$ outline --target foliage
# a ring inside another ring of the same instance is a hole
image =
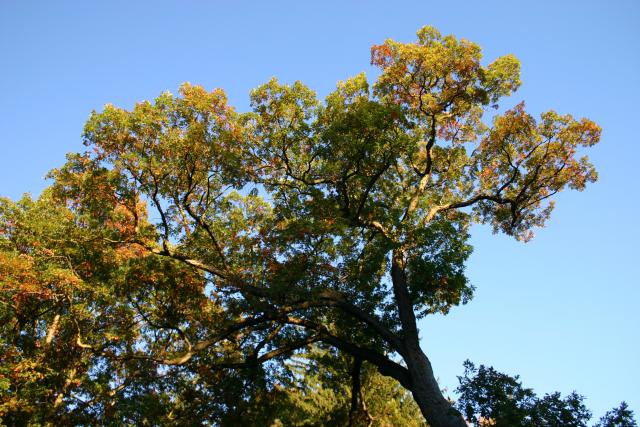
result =
[[[633,411],[630,410],[625,402],[621,402],[620,406],[609,411],[603,416],[595,426],[596,427],[636,427],[637,424],[633,416]]]
[[[218,423],[223,426],[233,426],[241,424],[268,426],[359,426],[384,427],[401,425],[411,427],[426,426],[421,418],[420,411],[409,393],[390,378],[380,375],[372,366],[362,366],[360,400],[357,408],[352,408],[350,380],[353,363],[350,357],[331,350],[313,346],[310,350],[287,361],[282,372],[273,375],[277,378],[275,386],[268,390],[264,389],[242,406],[227,411]]]
[[[418,408],[410,394],[392,379],[381,375],[370,365],[363,365],[361,376],[361,400],[357,408],[351,408],[351,391],[349,384],[353,362],[350,357],[342,354],[332,354],[333,351],[314,348],[310,353],[286,363],[296,373],[283,389],[287,393],[290,407],[290,411],[282,411],[289,417],[278,417],[284,426],[340,426],[349,424],[351,411],[355,409],[353,425],[363,425],[379,427],[396,426],[418,427],[425,426]]]
[[[547,111],[537,120],[525,111],[523,102],[488,121],[483,114],[519,87],[519,62],[510,54],[483,66],[478,45],[424,27],[415,43],[386,42],[372,48],[372,62],[382,73],[372,86],[363,73],[343,82],[321,102],[303,83],[283,84],[274,79],[251,92],[251,112],[239,113],[229,106],[223,91],[183,84],[177,96],[165,92],[152,102],[140,102],[130,111],[110,105],[92,114],[83,131],[87,152],[69,155],[67,163],[49,174],[54,184],[37,200],[3,201],[0,207],[0,269],[2,288],[2,416],[10,423],[26,420],[39,422],[57,417],[68,423],[91,424],[114,418],[136,424],[206,423],[249,410],[253,403],[273,398],[287,361],[316,343],[365,362],[409,391],[431,426],[464,425],[464,421],[441,394],[428,359],[420,347],[416,317],[445,312],[471,299],[473,290],[463,271],[471,250],[468,229],[475,220],[522,240],[532,238],[531,228],[544,225],[554,205],[549,198],[566,187],[581,190],[596,178],[595,169],[578,151],[599,141],[600,129],[593,121]]]
[[[584,397],[573,392],[562,399],[560,392],[555,392],[539,398],[531,389],[523,387],[518,376],[513,377],[496,371],[493,367],[477,366],[466,360],[464,376],[459,377],[460,384],[456,391],[461,395],[456,405],[473,426],[536,427],[546,426],[551,427],[586,427],[591,415],[583,403]],[[615,426],[636,426],[632,413],[623,401],[619,407],[608,412],[594,427]]]

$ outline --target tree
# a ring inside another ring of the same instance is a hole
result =
[[[519,87],[519,61],[508,54],[483,67],[479,46],[426,27],[418,31],[418,42],[406,44],[390,40],[372,48],[372,61],[382,72],[371,88],[363,73],[341,83],[322,103],[300,81],[288,86],[273,79],[251,93],[252,111],[240,114],[228,105],[224,92],[184,84],[178,97],[165,92],[153,102],[140,102],[130,112],[110,105],[92,114],[83,133],[88,152],[69,155],[67,164],[51,173],[54,184],[39,201],[5,202],[1,217],[3,260],[14,286],[5,296],[4,315],[16,324],[12,331],[5,327],[6,353],[33,360],[20,340],[44,341],[48,350],[75,355],[55,371],[50,395],[60,412],[97,416],[78,407],[101,408],[98,415],[126,408],[131,399],[146,399],[154,416],[170,418],[195,402],[205,402],[198,411],[213,414],[230,405],[226,390],[258,383],[274,388],[269,371],[282,368],[282,361],[313,344],[325,345],[371,365],[409,390],[427,421],[433,427],[466,425],[462,417],[441,394],[428,358],[421,348],[416,319],[467,302],[474,292],[463,271],[470,250],[468,228],[474,222],[491,224],[493,229],[527,241],[533,228],[544,225],[554,207],[550,197],[567,187],[580,190],[597,178],[593,166],[577,151],[598,142],[601,130],[594,122],[549,111],[537,121],[520,104],[485,123],[483,114]],[[40,232],[30,211],[60,217]],[[37,292],[24,291],[19,272],[31,271]],[[73,389],[80,371],[98,385]],[[27,310],[21,298],[36,306]]]
[[[599,420],[595,427],[636,427],[637,424],[633,416],[633,411],[630,410],[625,402],[621,402],[620,406],[609,411]]]
[[[422,427],[426,426],[421,416],[420,411],[409,392],[392,379],[381,375],[369,364],[361,364],[349,356],[330,349],[324,349],[314,345],[308,352],[296,356],[286,363],[286,369],[295,375],[280,375],[278,386],[266,392],[267,398],[252,403],[255,407],[254,414],[270,414],[268,419],[252,420],[248,421],[245,414],[238,414],[230,426],[241,424],[238,420],[242,419],[245,424],[271,426],[347,426],[388,427],[395,426]],[[352,373],[354,369],[362,369],[361,375],[357,377],[358,381],[354,384]],[[276,410],[271,411],[263,405],[265,400]]]
[[[459,377],[460,384],[457,390],[461,397],[455,404],[473,426],[520,427],[538,427],[542,426],[555,427],[586,427],[591,415],[583,403],[584,397],[573,391],[563,399],[558,391],[539,398],[531,389],[523,387],[518,376],[513,377],[497,371],[493,368],[482,365],[477,367],[472,363],[466,360],[464,376]],[[636,426],[632,413],[624,401],[620,406],[606,413],[595,426]]]

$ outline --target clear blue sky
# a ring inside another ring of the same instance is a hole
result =
[[[637,164],[640,154],[637,127],[640,123],[640,3],[633,1],[459,1],[396,1],[250,2],[176,1],[4,1],[0,2],[0,194],[17,199],[23,192],[40,193],[46,171],[63,163],[65,152],[82,150],[80,133],[90,111],[111,103],[129,108],[136,101],[153,98],[165,89],[175,91],[182,81],[224,88],[239,110],[246,110],[249,90],[275,76],[284,81],[302,80],[323,96],[340,80],[364,70],[373,75],[369,62],[369,47],[388,38],[411,42],[418,27],[429,24],[482,45],[487,61],[510,52],[521,58],[523,86],[506,104],[526,101],[528,110],[537,113],[547,109],[592,118],[604,128],[602,143],[589,154],[600,172],[600,181],[582,193],[561,194],[550,224],[525,245],[477,226],[473,231],[474,252],[467,272],[477,288],[475,300],[445,316],[422,321],[424,345],[442,385],[454,389],[465,358],[520,376],[539,393],[578,390],[598,417],[624,398],[640,416],[640,290],[638,213],[640,196]]]

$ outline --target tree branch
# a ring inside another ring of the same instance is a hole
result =
[[[327,343],[344,352],[358,357],[371,363],[378,368],[378,371],[382,374],[396,379],[401,385],[409,390],[413,388],[412,380],[407,369],[377,352],[369,349],[357,346],[332,335],[327,334],[321,337],[320,341]]]

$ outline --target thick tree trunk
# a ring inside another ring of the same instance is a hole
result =
[[[420,347],[416,320],[408,290],[405,266],[404,254],[396,252],[393,255],[392,269],[391,273],[395,298],[397,303],[403,332],[403,341],[405,353],[404,357],[412,382],[411,392],[423,415],[431,427],[468,427],[461,415],[443,396],[434,376],[430,361]]]
[[[459,412],[444,398],[436,381],[429,360],[419,347],[415,349],[407,349],[407,355],[405,358],[413,383],[412,394],[423,415],[431,427],[467,427],[466,423]]]

